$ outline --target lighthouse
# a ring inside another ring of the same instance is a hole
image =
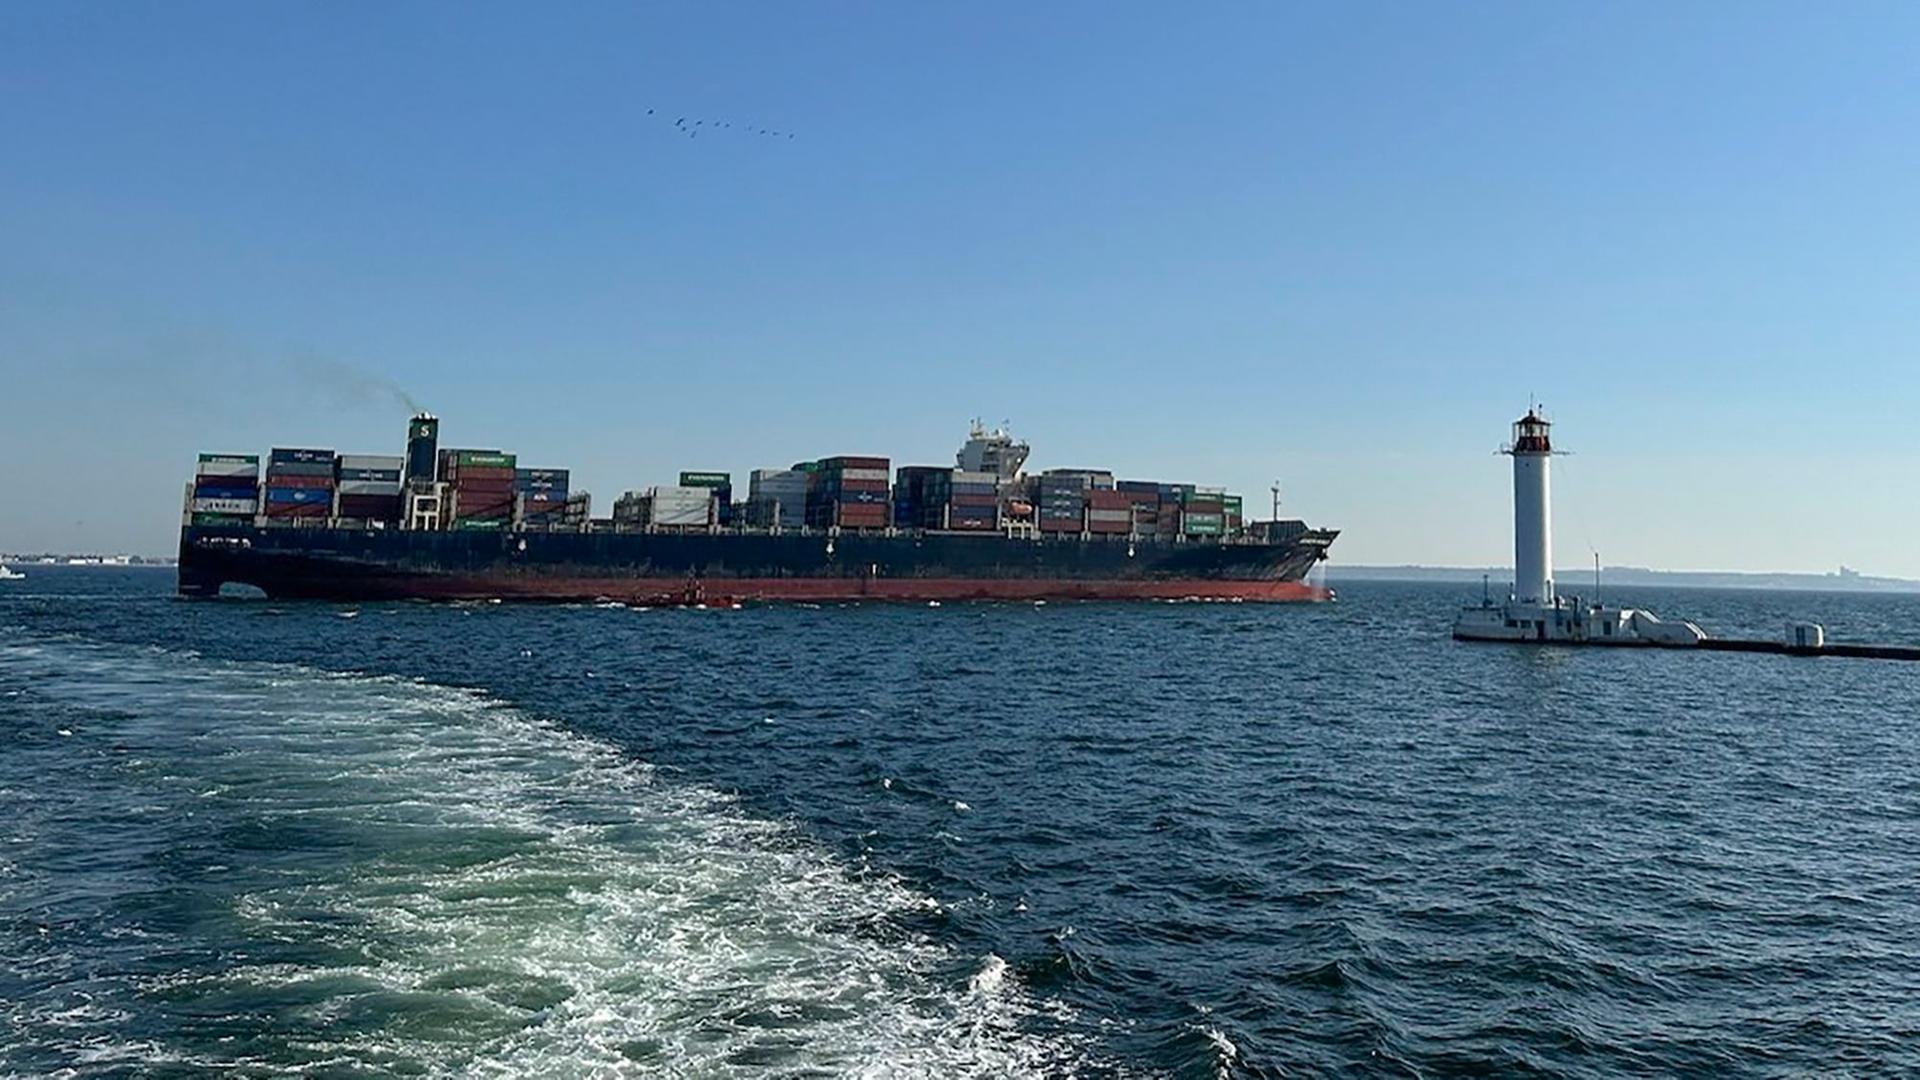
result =
[[[1706,636],[1691,622],[1665,623],[1648,611],[1611,607],[1557,594],[1552,574],[1550,462],[1554,452],[1550,438],[1551,423],[1534,407],[1512,425],[1511,441],[1500,450],[1512,458],[1515,568],[1512,594],[1504,604],[1484,595],[1479,605],[1461,609],[1454,624],[1452,636],[1458,640],[1671,647],[1695,645]]]
[[[1515,555],[1514,601],[1546,607],[1555,607],[1556,597],[1552,577],[1551,506],[1550,495],[1551,423],[1533,407],[1512,426],[1512,442],[1502,451],[1512,458]]]

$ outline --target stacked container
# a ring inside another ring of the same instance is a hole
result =
[[[893,522],[896,527],[906,529],[944,529],[954,469],[947,467],[919,466],[903,466],[896,471],[893,492]]]
[[[999,524],[998,476],[990,472],[954,470],[951,480],[947,527],[956,530],[989,531],[996,529]]]
[[[806,522],[812,527],[885,528],[890,520],[889,476],[890,460],[882,457],[854,456],[838,456],[819,460],[809,491]]]
[[[328,449],[275,448],[270,453],[266,472],[264,514],[268,524],[313,527],[323,526],[332,515],[335,492],[335,453]]]
[[[190,523],[194,525],[251,525],[259,512],[259,455],[215,454],[202,453],[198,457],[195,479],[189,501]]]
[[[338,517],[344,521],[375,523],[383,525],[397,523],[402,515],[401,483],[405,463],[403,457],[386,455],[341,455],[337,460]]]
[[[798,467],[790,469],[761,469],[751,472],[748,504],[751,523],[761,527],[799,528],[806,525],[807,499],[812,473]]]
[[[470,530],[495,530],[507,528],[511,523],[515,504],[516,460],[514,455],[495,450],[444,450],[440,452],[439,475],[448,486],[451,501],[449,518],[452,528]]]
[[[715,501],[714,518],[718,524],[724,526],[733,524],[731,477],[730,473],[710,471],[682,471],[679,476],[679,486],[684,487],[699,487],[711,490]]]
[[[713,523],[714,492],[711,488],[696,486],[658,486],[650,490],[647,502],[647,523],[653,527],[704,528]]]
[[[1183,533],[1188,536],[1221,536],[1225,530],[1225,491],[1218,488],[1197,488],[1185,495],[1182,503],[1181,526]]]
[[[1228,494],[1224,499],[1225,525],[1226,535],[1239,535],[1244,531],[1243,500],[1241,496]]]
[[[1170,525],[1178,509],[1170,506],[1162,513],[1161,488],[1169,486],[1150,481],[1133,481],[1129,480],[1116,483],[1116,492],[1125,497],[1132,514],[1133,532],[1138,535],[1148,537],[1160,534],[1163,520]]]
[[[546,530],[567,524],[570,490],[570,472],[565,469],[531,469],[517,468],[515,472],[515,489],[520,521],[523,527],[538,530]]]
[[[1081,533],[1084,529],[1088,477],[1081,471],[1059,471],[1044,474],[1034,483],[1035,497],[1038,507],[1038,527],[1043,533]]]
[[[1087,531],[1095,534],[1124,535],[1133,531],[1134,523],[1133,496],[1120,491],[1095,489],[1086,492],[1087,512]]]
[[[613,507],[611,521],[616,528],[642,527],[647,524],[649,501],[647,496],[639,492],[626,491],[616,500]]]
[[[1055,479],[1065,480],[1078,478],[1083,482],[1083,488],[1094,490],[1112,490],[1116,487],[1113,474],[1109,470],[1063,468],[1046,470],[1041,476],[1042,480]]]

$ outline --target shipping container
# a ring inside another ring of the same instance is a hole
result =
[[[880,504],[852,504],[843,502],[836,505],[836,514],[835,523],[842,528],[884,528],[887,524],[887,508]]]
[[[334,477],[335,469],[331,462],[322,463],[300,462],[275,462],[268,465],[266,474],[269,479],[279,476],[318,476],[330,478]]]
[[[392,519],[399,516],[402,506],[400,498],[396,497],[370,496],[343,496],[339,499],[338,514],[343,517]]]
[[[226,477],[257,478],[259,471],[259,460],[257,455],[200,454],[196,467],[196,475],[203,477]]]
[[[402,492],[402,486],[397,482],[343,481],[336,486],[342,495],[385,496],[398,497]]]
[[[516,455],[496,450],[469,450],[453,449],[442,451],[443,464],[450,464],[461,471],[472,468],[501,468],[512,470],[516,468]]]
[[[248,526],[253,524],[256,515],[250,514],[193,513],[190,516],[190,523],[195,526]]]
[[[284,489],[307,489],[329,491],[336,485],[332,476],[298,475],[284,475],[269,473],[267,487]]]
[[[193,493],[196,497],[221,498],[254,498],[259,490],[258,484],[239,477],[203,477],[196,480],[192,487]]]
[[[270,452],[269,462],[274,465],[286,464],[325,465],[331,470],[336,456],[333,450],[329,449],[274,448]]]
[[[821,459],[817,464],[822,469],[828,471],[843,471],[848,469],[889,470],[891,465],[890,459],[884,457],[842,455]]]
[[[478,481],[501,482],[511,485],[516,481],[516,470],[510,466],[490,466],[470,465],[454,467],[443,474],[443,479],[456,485]]]
[[[333,494],[330,490],[311,488],[285,488],[269,487],[266,491],[266,503],[271,507],[275,505],[297,505],[305,507],[318,507],[325,509],[331,506]]]
[[[402,471],[404,467],[404,459],[398,455],[364,455],[342,454],[337,457],[337,465],[342,471],[354,469]]]
[[[258,512],[259,504],[258,500],[253,498],[212,498],[195,496],[189,503],[189,512],[194,513],[208,513],[252,516]]]
[[[731,473],[706,471],[682,471],[679,475],[679,487],[731,488]]]

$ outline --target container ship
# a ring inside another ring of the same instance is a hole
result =
[[[841,455],[751,472],[746,497],[736,501],[732,473],[682,471],[677,483],[623,493],[607,518],[592,517],[590,495],[572,489],[569,469],[522,467],[517,455],[500,450],[441,448],[438,418],[421,413],[410,420],[404,455],[355,455],[314,448],[275,448],[263,460],[258,454],[202,453],[185,493],[178,572],[181,595],[215,596],[228,586],[249,586],[275,598],[362,601],[397,599],[611,601],[640,605],[711,605],[767,601],[1132,600],[1309,601],[1331,599],[1332,592],[1307,580],[1338,534],[1294,520],[1246,520],[1242,498],[1219,488],[1121,479],[1102,469],[1059,468],[1027,473],[1028,444],[976,423],[952,466],[893,466],[885,456]]]

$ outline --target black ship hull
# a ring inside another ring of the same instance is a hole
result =
[[[854,600],[1038,600],[1217,599],[1273,602],[1329,599],[1331,593],[1304,580],[1338,533],[1312,530],[1278,542],[1130,540],[1124,537],[1014,539],[999,534],[758,532],[631,533],[418,531],[187,526],[180,537],[179,593],[215,596],[226,583],[256,587],[272,597],[351,601],[418,599],[616,600],[644,604]]]

